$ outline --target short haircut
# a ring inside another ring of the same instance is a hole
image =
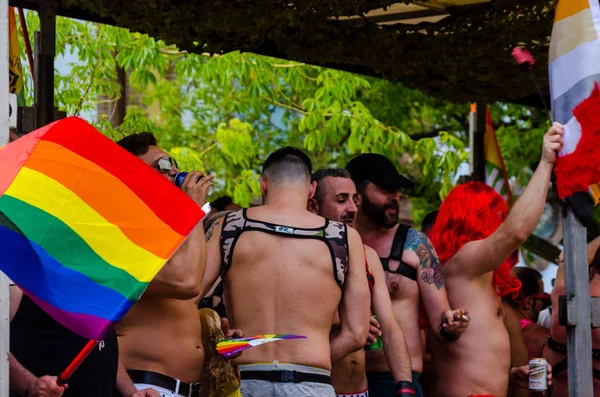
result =
[[[219,211],[224,211],[227,206],[233,203],[232,198],[228,196],[223,196],[211,202],[211,205],[216,211],[221,212]]]
[[[315,194],[316,200],[321,200],[323,196],[323,187],[321,181],[327,177],[343,178],[347,179],[351,179],[351,175],[350,172],[343,168],[330,168],[326,169],[320,169],[312,174],[311,181],[317,183]]]
[[[432,229],[435,224],[439,211],[435,210],[426,215],[423,220],[421,226],[421,231],[426,234],[428,234]]]
[[[521,282],[521,286],[517,295],[513,295],[507,300],[513,307],[523,302],[524,299],[544,292],[542,286],[540,291],[540,286],[539,281],[542,280],[542,276],[540,272],[530,267],[519,266],[512,269],[514,276]]]
[[[273,182],[288,181],[303,179],[309,182],[311,178],[312,166],[310,158],[301,150],[293,147],[284,147],[274,152],[268,157],[263,165],[262,176],[266,179]]]
[[[155,138],[152,133],[148,132],[142,132],[142,133],[130,135],[118,141],[117,144],[136,156],[141,156],[148,152],[150,146],[157,146],[157,142]]]

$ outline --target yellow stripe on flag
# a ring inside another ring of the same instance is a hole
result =
[[[554,24],[552,34],[555,40],[551,40],[549,54],[549,63],[560,57],[569,53],[582,44],[598,39],[598,34],[595,26],[591,9],[589,8],[576,14],[557,22]]]
[[[572,0],[564,1],[559,1],[559,2],[556,8],[555,17],[555,23],[578,13],[583,10],[590,8],[589,0]]]
[[[158,270],[167,260],[159,257],[138,246],[126,237],[119,228],[106,220],[71,191],[53,179],[37,171],[23,167],[13,182],[4,194],[21,200],[61,220],[83,239],[100,257],[112,265],[125,271],[139,281],[144,282],[150,282]],[[36,191],[30,188],[36,186]],[[46,192],[41,195],[37,192]]]

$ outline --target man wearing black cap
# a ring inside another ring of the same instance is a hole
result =
[[[422,395],[419,383],[419,375],[422,370],[422,348],[419,323],[421,297],[434,335],[441,340],[450,343],[458,339],[466,329],[470,320],[466,310],[452,311],[448,302],[443,280],[441,264],[431,244],[425,235],[407,226],[398,223],[399,207],[399,191],[403,188],[410,189],[415,186],[411,181],[399,174],[392,162],[384,156],[376,154],[363,154],[350,161],[346,167],[355,183],[359,194],[358,213],[354,226],[361,236],[365,244],[375,249],[382,262],[395,316],[404,331],[411,359],[415,391],[417,396]],[[379,349],[367,352],[368,385],[371,397],[391,395],[395,392],[393,380],[385,357]]]

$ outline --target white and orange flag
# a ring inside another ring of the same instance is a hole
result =
[[[600,163],[598,159],[600,152],[600,89],[598,85],[600,81],[600,9],[599,0],[560,0],[557,6],[549,53],[549,72],[553,119],[565,125],[564,146],[559,153],[555,169],[559,198],[568,197],[574,193],[589,190],[598,202],[596,193],[600,193],[599,189],[593,185],[600,183]]]

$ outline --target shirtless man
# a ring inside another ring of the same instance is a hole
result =
[[[220,274],[224,281],[224,296],[227,315],[233,327],[243,329],[247,335],[268,334],[297,334],[308,338],[276,342],[246,350],[238,361],[241,367],[241,392],[243,396],[286,396],[295,397],[314,396],[335,397],[330,377],[331,363],[363,347],[368,335],[369,319],[369,291],[365,268],[365,256],[360,237],[356,231],[342,223],[327,220],[306,210],[308,199],[314,194],[315,184],[311,182],[311,161],[301,150],[289,147],[278,150],[269,156],[263,166],[260,185],[265,205],[231,213],[215,222],[207,247],[208,253],[207,268],[201,290],[206,294]],[[330,338],[331,323],[337,309],[341,314],[340,332]]]
[[[527,187],[508,214],[505,200],[490,187],[481,182],[471,182],[454,188],[443,202],[435,225],[432,231],[431,240],[443,264],[448,296],[452,305],[468,305],[473,317],[472,323],[461,339],[453,344],[440,344],[433,340],[432,348],[436,378],[435,392],[437,396],[450,397],[463,397],[475,395],[507,396],[509,382],[528,389],[528,367],[510,368],[511,355],[509,337],[504,324],[504,311],[500,297],[519,290],[519,281],[510,276],[511,255],[528,237],[540,220],[545,204],[556,153],[563,145],[563,126],[555,123],[549,130],[544,138],[541,160]]]
[[[371,288],[371,305],[374,313],[377,317],[382,332],[383,348],[387,360],[390,364],[391,372],[396,383],[403,381],[402,387],[412,388],[410,359],[403,332],[395,319],[385,281],[383,269],[375,251],[369,247],[365,246],[366,256]],[[309,200],[308,209],[312,212],[332,220],[343,222],[352,227],[358,210],[355,203],[358,199],[356,188],[348,171],[344,169],[324,169],[313,173],[312,180],[318,184],[314,196]],[[334,388],[338,397],[346,396],[365,397],[369,396],[365,366],[365,351],[362,349],[332,364],[332,379]],[[339,318],[335,318],[334,324],[339,323]]]
[[[541,357],[550,330],[537,324],[538,318],[545,302],[550,301],[550,295],[544,293],[544,288],[542,276],[537,270],[527,267],[516,267],[511,270],[512,275],[521,281],[521,286],[518,295],[508,295],[504,300],[508,305],[508,309],[514,312],[519,321],[523,337],[525,341],[529,359]]]
[[[446,343],[451,343],[457,340],[468,324],[469,318],[466,310],[452,311],[447,300],[442,273],[441,265],[433,248],[425,235],[398,223],[399,207],[399,190],[403,187],[409,187],[410,181],[400,175],[389,159],[379,154],[363,154],[350,161],[346,168],[350,173],[359,193],[359,209],[355,225],[365,244],[373,248],[382,260],[386,283],[392,300],[392,307],[396,320],[403,330],[409,350],[411,360],[413,385],[417,396],[423,395],[418,379],[423,367],[423,351],[419,323],[420,303],[422,298],[435,337]],[[393,395],[394,384],[385,355],[381,350],[367,352],[366,363],[369,388],[372,397]],[[460,323],[457,327],[455,319]]]
[[[140,300],[116,326],[122,362],[138,389],[152,387],[166,397],[175,396],[198,396],[200,379],[204,361],[204,353],[201,341],[201,328],[197,310],[201,282],[206,263],[206,249],[203,227],[196,228],[152,281]],[[172,182],[179,171],[175,160],[157,146],[156,139],[149,133],[130,135],[117,143],[154,168]],[[205,176],[201,173],[193,171],[187,174],[181,189],[199,206],[205,205],[207,189],[213,185],[211,176]]]
[[[564,265],[564,260],[561,254],[561,256],[554,286],[551,296],[553,311],[552,309],[550,335],[543,355],[553,367],[554,382],[553,395],[558,396],[568,396],[568,390],[566,352],[566,345],[567,341],[566,328],[560,325],[558,317],[559,309],[559,297],[565,294]],[[598,250],[600,247],[600,237],[598,237],[588,244],[588,262],[591,266],[591,278],[589,286],[590,291],[590,296],[600,296],[600,254]],[[594,397],[600,397],[600,328],[592,328],[592,358],[594,386]]]

